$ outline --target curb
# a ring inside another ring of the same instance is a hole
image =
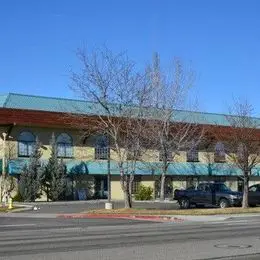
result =
[[[151,221],[168,222],[184,222],[185,219],[179,218],[175,216],[161,216],[141,215],[121,214],[87,214],[81,213],[79,214],[59,214],[56,216],[57,218],[74,219],[84,218],[93,219],[122,219],[141,220]]]
[[[15,207],[16,207],[16,209],[12,209],[9,211],[4,214],[16,213],[20,212],[29,211],[33,210],[33,206],[32,205],[20,204],[16,204],[16,203],[12,205]]]

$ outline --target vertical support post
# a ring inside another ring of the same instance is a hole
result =
[[[108,203],[111,203],[111,162],[110,151],[110,147],[108,147],[108,151],[107,164],[107,181],[108,197]]]
[[[6,139],[7,135],[4,131],[4,133],[2,133],[3,139],[3,149],[2,164],[2,168],[1,185],[1,192],[0,197],[2,203],[3,200],[4,195],[5,197],[5,186],[6,170]]]

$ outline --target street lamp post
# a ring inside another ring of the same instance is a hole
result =
[[[111,200],[111,160],[110,147],[110,143],[109,141],[107,148],[107,153],[108,151],[107,156],[107,192],[108,190],[107,196],[108,194],[107,199],[107,203],[105,203],[105,208],[107,209],[111,209],[113,208],[113,204]]]
[[[110,151],[110,147],[108,150],[107,166],[107,188],[108,192],[107,198],[109,205],[111,202],[111,162]]]
[[[2,168],[1,185],[1,192],[0,196],[1,202],[3,201],[3,197],[5,193],[5,186],[6,170],[6,143],[7,133],[3,132],[5,133],[2,133],[3,139],[3,149],[2,164]]]

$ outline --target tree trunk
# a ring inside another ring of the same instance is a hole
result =
[[[132,200],[129,190],[129,178],[128,176],[124,174],[124,172],[123,168],[120,168],[120,181],[122,190],[124,194],[124,198],[125,208],[131,208],[132,206]]]
[[[129,186],[128,184],[129,189],[129,193],[132,199],[132,191],[133,193],[132,188],[134,179],[134,175],[132,173],[129,177]]]
[[[129,192],[130,191],[126,189],[124,192],[124,196],[125,208],[132,208],[132,200],[131,196]]]
[[[160,190],[160,199],[162,202],[165,198],[165,182],[166,176],[164,172],[161,177]]]
[[[249,178],[248,173],[245,173],[244,176],[244,184],[243,197],[242,208],[247,208],[249,207],[248,200],[248,192]]]

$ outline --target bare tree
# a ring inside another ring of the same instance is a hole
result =
[[[180,109],[184,109],[188,93],[193,84],[194,78],[194,72],[190,69],[186,70],[180,59],[175,58],[173,62],[173,68],[167,72],[167,71],[161,69],[159,55],[155,53],[152,66],[147,68],[147,77],[151,87],[149,103],[154,109],[150,109],[154,119],[150,120],[149,133],[151,144],[155,150],[159,151],[159,162],[154,162],[152,165],[153,169],[160,172],[160,199],[164,201],[165,195],[165,181],[169,166],[174,160],[180,151],[190,149],[199,143],[201,132],[193,119],[193,113],[186,113]]]
[[[114,152],[116,156],[116,160],[120,173],[120,182],[124,195],[125,203],[125,207],[128,208],[132,206],[131,191],[130,187],[133,180],[133,175],[136,164],[137,155],[137,151],[141,146],[140,130],[143,124],[144,119],[142,115],[143,106],[146,101],[147,84],[144,84],[144,77],[135,71],[135,65],[128,57],[126,53],[113,54],[109,49],[103,48],[89,53],[86,49],[82,49],[78,50],[77,54],[82,66],[81,72],[77,73],[72,73],[72,88],[83,100],[96,102],[92,104],[98,114],[97,120],[93,122],[93,126],[96,130],[107,134],[110,141],[110,147]],[[128,160],[130,154],[133,155],[132,160]]]
[[[254,168],[260,163],[260,145],[259,132],[260,120],[254,117],[253,116],[253,109],[252,105],[245,101],[237,99],[234,103],[233,107],[229,108],[229,113],[226,117],[227,122],[230,127],[224,130],[220,131],[216,131],[218,139],[222,141],[225,145],[225,151],[229,160],[235,169],[241,170],[241,176],[240,176],[243,180],[244,185],[243,196],[243,200],[242,207],[247,209],[248,205],[248,192],[249,178],[253,173]]]
[[[1,188],[1,192],[0,197],[1,195],[1,201],[3,200],[4,196],[8,196],[11,192],[15,190],[16,186],[16,178],[12,176],[11,176],[7,173],[5,173],[1,184],[3,187]],[[5,165],[8,165],[8,163],[13,157],[14,159],[15,151],[15,146],[13,142],[9,140],[7,141],[6,141],[4,146],[3,149],[4,156],[3,156],[5,161]]]
[[[6,181],[5,185],[6,185],[7,194],[10,194],[15,190],[17,181],[15,177],[11,176],[8,174],[6,177]],[[6,156],[7,162],[11,160],[13,157],[15,153],[15,146],[14,142],[9,141],[7,144],[7,151]]]

